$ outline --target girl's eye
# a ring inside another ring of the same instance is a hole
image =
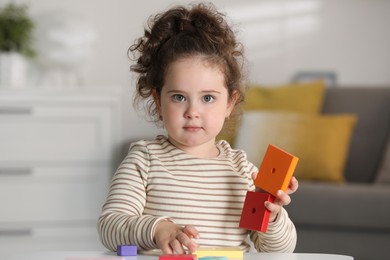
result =
[[[214,97],[210,95],[207,95],[203,97],[204,102],[208,103],[212,102],[215,98]]]
[[[172,96],[173,101],[180,102],[184,101],[185,99],[186,98],[182,95],[180,94],[176,94]]]

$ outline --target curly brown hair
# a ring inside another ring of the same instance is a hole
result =
[[[138,73],[134,103],[136,106],[146,99],[146,109],[153,121],[158,122],[160,120],[155,102],[153,98],[153,93],[156,93],[158,98],[160,96],[168,66],[179,59],[187,57],[201,56],[211,63],[220,67],[225,76],[227,90],[230,98],[236,93],[238,94],[236,104],[240,103],[244,100],[243,77],[243,49],[242,44],[238,42],[232,29],[226,21],[225,15],[217,11],[212,4],[206,4],[202,3],[187,7],[181,6],[177,6],[166,11],[149,18],[148,25],[145,29],[143,36],[136,40],[134,44],[129,47],[128,54],[133,54],[136,63],[131,66],[131,71]]]

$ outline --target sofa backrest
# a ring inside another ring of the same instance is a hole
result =
[[[386,143],[390,130],[390,86],[386,87],[343,87],[327,88],[322,112],[331,114],[340,113],[352,113],[357,115],[358,121],[351,139],[350,149],[345,170],[345,176],[348,182],[373,182],[377,173],[380,163],[382,159]]]

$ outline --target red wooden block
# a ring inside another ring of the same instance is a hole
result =
[[[239,227],[257,231],[266,232],[268,225],[270,214],[270,210],[266,209],[264,205],[265,201],[274,202],[275,197],[270,194],[261,192],[257,192],[247,191],[247,192],[244,204],[240,221]]]
[[[159,260],[194,260],[196,259],[194,255],[190,254],[179,254],[177,255],[173,254],[169,254],[167,255],[161,255],[159,256]]]
[[[269,145],[263,160],[260,166],[258,174],[255,183],[256,186],[269,193],[276,197],[277,195],[277,191],[280,190],[286,191],[294,171],[298,162],[299,158],[294,156],[275,146]]]

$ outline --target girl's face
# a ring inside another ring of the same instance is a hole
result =
[[[222,128],[224,124],[225,118],[229,116],[233,109],[236,98],[229,99],[224,76],[222,72],[218,66],[212,65],[203,58],[195,57],[182,58],[170,64],[165,77],[165,83],[162,89],[160,99],[155,97],[159,113],[162,118],[164,126],[168,134],[169,141],[178,148],[190,154],[200,157],[212,157],[218,155],[218,151],[215,145],[215,138]]]

